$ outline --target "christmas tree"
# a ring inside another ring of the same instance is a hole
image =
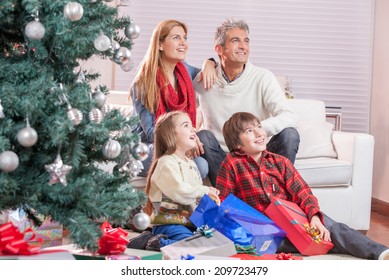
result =
[[[80,65],[94,55],[113,60],[125,69],[128,65],[132,41],[138,32],[130,18],[118,16],[118,7],[101,0],[80,0],[73,2],[66,0],[2,0],[0,4],[0,194],[0,210],[23,209],[34,222],[39,224],[38,216],[50,217],[64,226],[69,232],[70,238],[81,247],[96,251],[102,232],[99,227],[102,221],[108,221],[120,225],[127,222],[132,210],[145,202],[144,194],[131,189],[130,178],[139,172],[139,159],[142,155],[138,135],[130,133],[137,119],[123,117],[118,110],[113,109],[105,102],[109,90],[104,84],[94,88],[89,84],[99,78],[99,73],[83,70]],[[103,165],[113,161],[117,163],[113,172],[104,171]]]

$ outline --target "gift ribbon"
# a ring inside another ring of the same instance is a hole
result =
[[[193,256],[188,254],[185,256],[181,255],[181,260],[193,260],[196,258]]]
[[[313,240],[317,243],[319,243],[323,240],[319,237],[320,233],[318,229],[312,227],[307,224],[302,224],[296,220],[295,219],[290,222],[293,224],[298,224],[303,227],[304,227],[309,236],[311,236]],[[298,214],[301,216],[306,217],[306,215],[302,212],[295,209],[277,200],[274,203],[276,206],[281,205]]]
[[[35,234],[32,228],[27,228],[22,234],[19,230],[12,222],[7,222],[7,223],[0,225],[0,255],[30,255],[39,253],[40,249],[40,245],[38,246],[32,246],[27,243],[27,241],[37,241],[41,244],[43,241],[41,238],[34,240]],[[33,232],[32,236],[27,240],[24,240],[24,234],[29,232]]]
[[[235,247],[238,254],[242,254],[259,255],[256,252],[256,247],[252,245],[245,245],[235,244]]]
[[[126,237],[127,237],[128,233],[121,228],[112,228],[109,222],[104,222],[100,227],[103,232],[102,236],[98,243],[99,245],[98,254],[110,255],[121,254],[126,250],[126,246],[129,242]]]
[[[216,230],[208,227],[210,226],[207,225],[203,225],[205,226],[198,227],[194,233],[194,236],[190,238],[186,239],[185,238],[185,242],[187,242],[198,238],[204,236],[208,238],[213,236],[212,232]]]

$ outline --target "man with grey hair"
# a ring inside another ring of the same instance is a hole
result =
[[[220,166],[228,151],[222,133],[222,127],[232,114],[243,111],[250,112],[260,119],[262,126],[271,138],[267,146],[267,150],[284,156],[294,163],[300,140],[299,135],[296,129],[298,118],[292,109],[282,89],[273,73],[266,69],[255,66],[249,62],[250,45],[249,28],[245,21],[230,18],[223,22],[217,29],[215,36],[215,50],[219,57],[220,62],[216,69],[217,75],[217,80],[212,89],[207,91],[201,83],[195,82],[194,86],[199,98],[199,106],[201,110],[203,119],[203,130],[197,134],[204,146],[205,153],[201,155],[206,159],[209,165],[209,179],[214,187],[216,183],[216,179]]]

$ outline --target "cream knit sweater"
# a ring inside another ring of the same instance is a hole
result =
[[[188,223],[187,218],[195,208],[199,200],[204,194],[208,194],[209,188],[203,185],[200,174],[194,161],[190,159],[183,160],[174,154],[164,156],[159,159],[156,167],[151,178],[151,185],[149,194],[149,198],[154,207],[154,217],[158,216],[160,208],[175,214],[174,220],[168,217],[165,217],[161,220],[172,220],[167,223],[175,223],[173,220],[180,221],[184,224]],[[183,216],[178,219],[177,216]],[[184,210],[185,214],[179,212],[183,212]]]
[[[236,112],[249,112],[258,117],[269,137],[277,134],[287,127],[297,127],[298,117],[293,111],[285,95],[273,73],[266,69],[257,67],[247,61],[244,70],[240,77],[230,83],[226,82],[222,75],[221,64],[217,68],[217,72],[218,80],[209,92],[204,89],[202,82],[197,82],[197,79],[194,80],[195,89],[199,100],[200,112],[202,112],[203,124],[203,128],[212,132],[215,136],[224,151],[228,152],[222,133],[222,128],[225,122]]]

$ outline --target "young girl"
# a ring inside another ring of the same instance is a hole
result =
[[[136,238],[130,241],[127,247],[134,248],[141,248],[149,250],[159,250],[159,248],[165,246],[193,235],[195,228],[189,219],[199,200],[204,194],[208,194],[216,200],[218,200],[219,191],[212,187],[204,186],[198,169],[194,161],[186,156],[187,152],[196,146],[196,133],[188,114],[181,111],[173,111],[163,114],[159,117],[155,127],[154,146],[154,157],[147,180],[146,190],[149,200],[145,210],[151,215],[153,224],[152,233],[146,231]]]

